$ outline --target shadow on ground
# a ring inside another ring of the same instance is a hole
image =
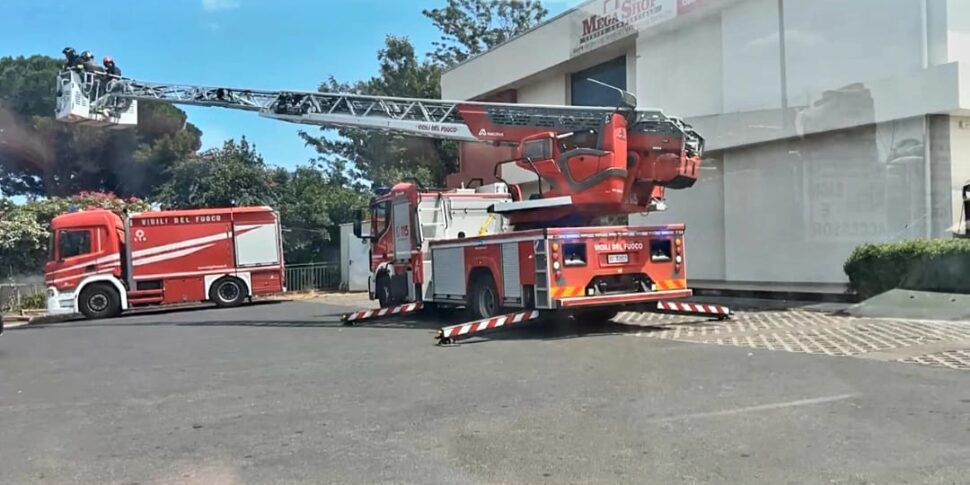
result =
[[[288,318],[278,318],[287,312],[281,310],[254,314],[248,311],[240,315],[239,310],[264,310],[268,306],[282,303],[287,300],[256,301],[247,307],[231,309],[219,309],[209,305],[197,305],[175,308],[157,308],[129,313],[119,319],[99,320],[73,320],[64,322],[32,324],[10,330],[24,330],[61,328],[163,326],[178,327],[213,327],[224,326],[278,328],[297,328],[390,329],[434,331],[446,326],[464,323],[469,320],[464,311],[457,310],[427,314],[410,315],[362,322],[352,326],[345,325],[341,320],[342,312],[333,312],[295,316]],[[665,324],[714,325],[718,324],[705,317],[693,317],[687,320],[664,322],[621,323],[614,321],[595,321],[573,317],[546,317],[527,324],[490,331],[457,341],[462,344],[509,340],[556,340],[655,332],[667,329]],[[176,316],[188,312],[200,312],[197,318],[186,321],[163,319],[144,321],[143,317],[165,317]],[[356,309],[348,307],[348,312]]]
[[[114,326],[139,325],[177,325],[181,323],[168,321],[143,323],[137,322],[125,322],[128,318],[152,316],[160,316],[173,315],[204,310],[215,311],[231,311],[237,308],[218,308],[212,304],[201,303],[183,306],[154,307],[134,310],[125,313],[116,319],[97,319],[89,320],[79,314],[65,319],[52,322],[40,322],[7,329],[8,330],[21,330],[38,329],[54,327],[63,327],[78,328],[110,325]],[[273,300],[260,300],[244,305],[248,308],[280,304],[290,301],[286,299],[275,299]]]

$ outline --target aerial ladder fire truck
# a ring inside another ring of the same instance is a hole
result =
[[[415,182],[401,182],[377,194],[355,223],[354,234],[369,241],[371,252],[370,294],[382,308],[344,315],[348,324],[375,317],[397,315],[426,308],[465,306],[476,320],[440,329],[438,341],[448,343],[483,331],[529,321],[550,314],[605,320],[625,307],[726,317],[731,313],[726,307],[675,302],[693,295],[686,282],[685,225],[678,224],[654,226],[598,225],[604,217],[664,210],[665,191],[689,188],[696,182],[705,141],[689,125],[658,110],[637,109],[635,97],[619,89],[622,101],[618,107],[591,107],[438,100],[321,92],[273,91],[144,82],[128,79],[107,79],[91,73],[64,72],[58,78],[57,118],[63,121],[119,128],[137,123],[137,101],[146,100],[253,111],[264,117],[308,125],[365,128],[438,139],[514,146],[516,158],[495,164],[496,183],[448,190],[427,190]]]

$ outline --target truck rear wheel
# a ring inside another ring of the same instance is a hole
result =
[[[225,277],[218,280],[211,286],[209,294],[209,299],[214,302],[219,307],[234,307],[242,304],[247,295],[246,286],[244,282],[234,277]]]
[[[469,297],[468,307],[471,314],[474,319],[482,319],[491,317],[500,314],[501,310],[498,293],[494,280],[490,273],[485,273],[477,275],[472,283],[472,287]]]
[[[115,288],[105,284],[91,284],[83,289],[79,297],[78,305],[81,312],[87,319],[98,319],[114,317],[121,313],[121,304],[120,297]]]

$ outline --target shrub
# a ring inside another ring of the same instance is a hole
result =
[[[27,200],[20,204],[14,204],[11,200],[0,197],[0,277],[22,274],[36,274],[41,271],[47,254],[46,248],[50,234],[49,227],[50,220],[55,216],[66,212],[72,208],[80,210],[95,208],[101,208],[119,212],[138,212],[148,210],[151,205],[137,198],[122,199],[112,194],[96,192],[82,192],[70,197],[53,197]]]
[[[0,311],[5,312],[18,312],[21,310],[29,310],[44,309],[46,306],[46,291],[39,291],[35,293],[20,294],[19,296],[16,294],[17,288],[14,288],[15,293],[11,294],[7,293],[4,297],[0,297]]]
[[[867,298],[894,288],[928,291],[970,293],[970,240],[960,239],[933,239],[862,245],[855,249],[843,266],[850,282],[850,286],[861,298]]]
[[[46,292],[40,292],[22,297],[20,301],[19,309],[25,309],[29,310],[42,309],[46,308],[47,301],[46,301]]]

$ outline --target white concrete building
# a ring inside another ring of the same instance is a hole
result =
[[[687,224],[688,274],[694,281],[725,285],[842,284],[847,281],[841,266],[853,248],[862,243],[925,237],[950,237],[962,218],[962,185],[970,179],[970,0],[592,0],[556,17],[526,33],[444,73],[441,92],[445,99],[513,99],[521,103],[610,105],[615,95],[585,80],[593,77],[636,93],[641,107],[661,107],[666,113],[686,118],[707,140],[706,167],[694,188],[668,192],[668,212],[632,217],[630,223],[683,221]]]

